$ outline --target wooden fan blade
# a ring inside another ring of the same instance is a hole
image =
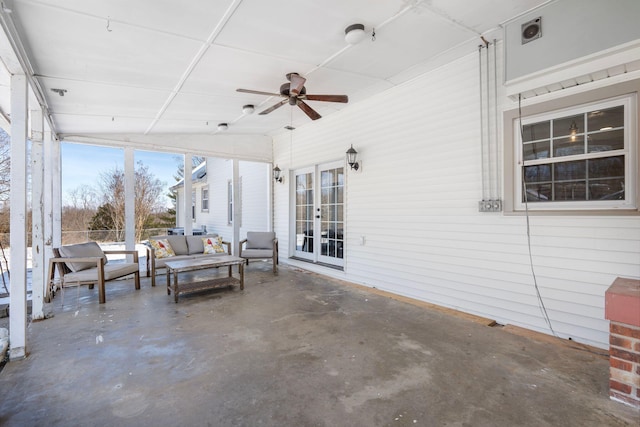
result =
[[[335,102],[344,103],[348,103],[348,96],[344,95],[317,95],[307,94],[303,97],[308,100],[318,101]]]
[[[286,98],[269,108],[259,113],[259,115],[265,115],[275,110],[288,102],[288,98]]]
[[[240,92],[254,94],[264,95],[271,96],[285,96],[278,93],[275,93],[260,91],[245,89],[238,89],[235,91]]]
[[[308,117],[314,120],[320,119],[322,116],[302,100],[298,99],[297,105],[308,115]]]
[[[293,73],[289,75],[290,79],[290,95],[294,95],[295,96],[299,95],[306,81],[306,79],[298,74]]]

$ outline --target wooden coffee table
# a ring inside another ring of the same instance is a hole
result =
[[[183,293],[228,286],[239,284],[242,291],[244,288],[244,269],[245,259],[228,255],[222,255],[209,258],[169,261],[165,263],[167,274],[167,291],[169,296],[173,290],[175,302],[177,303],[179,298],[179,294]],[[195,282],[178,284],[178,273],[206,269],[223,267],[228,266],[229,270],[228,277],[224,277]],[[239,279],[232,276],[232,266],[238,265]],[[171,276],[173,273],[173,286],[171,286]]]

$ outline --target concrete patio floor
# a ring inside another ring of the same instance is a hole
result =
[[[106,305],[98,305],[97,289],[67,289],[62,308],[60,294],[49,307],[55,317],[30,324],[28,332],[29,355],[25,360],[9,362],[0,373],[0,425],[7,426],[520,426],[639,426],[640,412],[608,398],[608,359],[584,349],[515,334],[435,310],[397,300],[282,264],[278,276],[271,274],[271,264],[257,262],[247,267],[245,291],[224,289],[182,296],[177,304],[167,294],[162,275],[154,289],[145,277],[140,291],[135,291],[131,280],[108,283]]]

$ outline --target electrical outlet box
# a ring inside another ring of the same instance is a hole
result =
[[[498,199],[494,200],[484,200],[479,202],[479,212],[501,212],[502,210],[502,201]]]

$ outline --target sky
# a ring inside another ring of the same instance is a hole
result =
[[[100,174],[117,168],[124,169],[124,150],[119,148],[96,146],[63,142],[61,146],[62,168],[62,193],[63,205],[68,204],[70,192],[81,186],[86,185],[96,188],[98,187]],[[182,163],[182,156],[175,153],[169,153],[135,150],[134,157],[136,164],[140,161],[148,168],[150,173],[164,184],[163,196],[168,193],[168,188],[176,183],[174,176],[178,169],[178,155]],[[163,204],[167,207],[171,206],[169,198],[165,197]]]

